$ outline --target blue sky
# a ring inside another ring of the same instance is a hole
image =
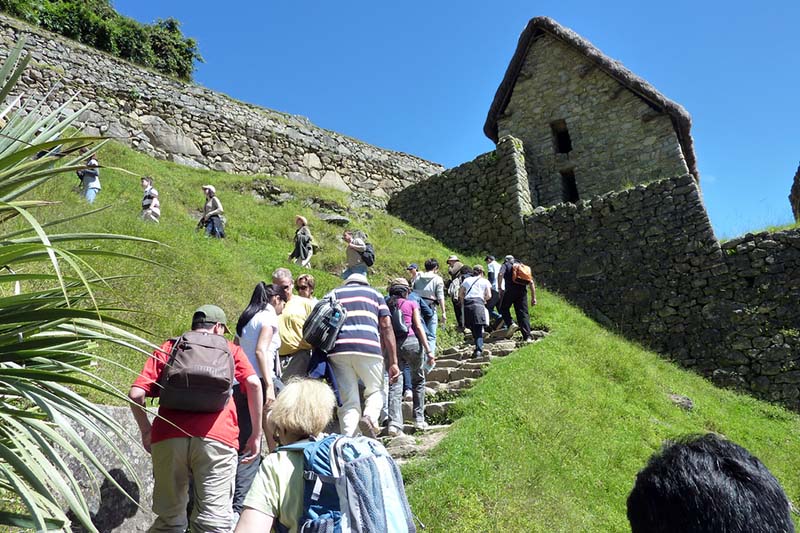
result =
[[[689,111],[705,202],[718,237],[731,237],[768,226],[793,221],[787,198],[800,157],[800,106],[798,102],[800,72],[800,1],[780,0],[764,3],[730,0],[653,2],[613,1],[501,1],[310,2],[305,0],[290,2],[229,0],[223,3],[192,0],[112,0],[119,13],[147,22],[172,16],[182,21],[184,34],[196,38],[206,63],[197,65],[196,82],[241,100],[284,112],[306,116],[315,124],[385,148],[409,153],[452,167],[495,147],[481,132],[487,111],[528,19],[545,14],[579,33]]]

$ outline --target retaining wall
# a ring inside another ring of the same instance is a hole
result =
[[[605,195],[578,205],[564,204],[548,209],[539,208],[525,220],[529,240],[523,254],[531,260],[538,279],[576,303],[594,317],[721,384],[748,390],[756,396],[800,409],[800,331],[800,306],[795,305],[800,297],[800,231],[749,235],[720,245],[714,235],[695,181],[688,175]]]
[[[413,185],[399,192],[390,199],[387,209],[393,214],[431,234],[450,246],[459,249],[479,252],[492,249],[513,247],[515,242],[521,244],[525,237],[522,217],[532,211],[521,141],[508,136],[500,139],[495,151],[484,154],[474,160],[439,174],[419,184]]]

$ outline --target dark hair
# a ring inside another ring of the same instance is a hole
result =
[[[669,532],[706,533],[720,532],[743,533],[794,532],[788,499],[777,480],[761,462],[740,446],[712,433],[700,436],[692,436],[676,441],[667,441],[662,448],[651,457],[646,467],[638,473],[634,487],[627,500],[627,514],[632,533],[665,533]]]
[[[462,266],[458,273],[458,275],[462,277],[466,276],[470,276],[474,274],[472,270],[469,266],[465,265],[463,266]]]
[[[431,259],[426,260],[424,264],[426,271],[431,271],[439,267],[439,265],[438,261],[434,258],[429,258]]]
[[[387,306],[392,310],[396,308],[398,304],[398,300],[402,299],[406,299],[410,291],[409,287],[401,285],[393,285],[389,287],[389,295],[390,297],[387,302]]]
[[[237,323],[236,330],[237,335],[241,335],[244,328],[253,317],[259,312],[265,309],[269,302],[270,297],[268,294],[269,290],[268,287],[274,287],[271,285],[268,286],[264,281],[260,281],[255,287],[251,296],[250,302],[240,316]]]

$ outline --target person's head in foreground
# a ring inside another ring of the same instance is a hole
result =
[[[236,527],[236,533],[263,533],[271,530],[272,526],[279,523],[285,527],[295,527],[303,511],[302,498],[303,488],[302,453],[287,451],[268,454],[262,463],[261,468],[245,501],[245,507]],[[277,440],[282,445],[287,445],[322,433],[331,420],[336,403],[335,397],[329,386],[320,381],[307,379],[291,379],[278,396],[272,407],[270,422],[274,427]],[[289,505],[290,493],[300,496],[292,499],[295,505]]]
[[[638,473],[634,487],[627,500],[627,513],[632,533],[788,533],[795,531],[790,515],[789,501],[779,483],[764,465],[744,448],[714,433],[665,442],[664,446],[650,458],[646,467]]]
[[[290,444],[294,442],[321,434],[332,419],[333,411],[336,406],[336,401],[333,393],[329,386],[323,382],[309,379],[296,379],[290,381],[281,392],[272,407],[271,420],[276,430],[277,441],[282,445]]]

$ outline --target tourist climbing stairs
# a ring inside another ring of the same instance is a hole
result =
[[[504,331],[498,331],[486,337],[482,356],[478,358],[472,357],[474,350],[472,335],[467,333],[460,344],[443,350],[437,357],[435,368],[428,372],[426,379],[426,394],[425,417],[429,427],[423,431],[417,430],[413,424],[412,400],[403,400],[403,415],[405,423],[402,435],[395,437],[381,437],[387,449],[400,464],[416,456],[423,455],[443,438],[452,422],[451,413],[457,397],[470,388],[486,371],[493,360],[509,355],[525,344],[517,335],[507,339]],[[546,331],[532,331],[532,340],[537,341],[546,335]]]

